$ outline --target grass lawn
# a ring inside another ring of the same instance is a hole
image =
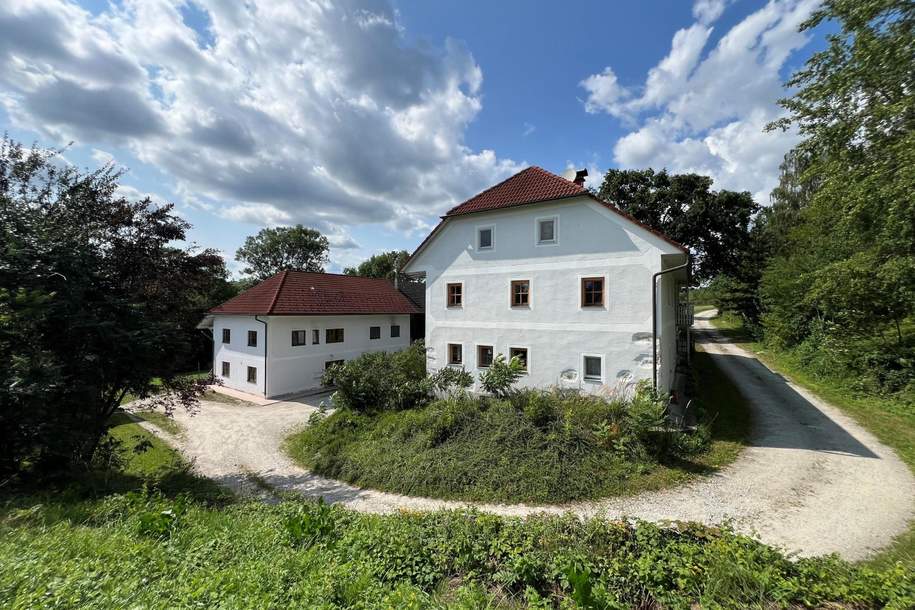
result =
[[[715,309],[715,305],[698,305],[698,304],[693,306],[693,309],[694,313],[698,313]]]
[[[748,431],[748,410],[741,396],[705,354],[697,356],[697,372],[705,381],[696,385],[707,393],[699,398],[712,425],[704,449],[664,456],[654,455],[628,437],[612,408],[606,413],[590,403],[559,407],[553,419],[538,423],[538,415],[505,402],[439,401],[423,408],[364,415],[341,409],[288,438],[285,450],[299,463],[319,474],[369,488],[416,496],[493,502],[551,504],[631,494],[683,484],[694,477],[716,471],[736,459]],[[655,439],[650,442],[698,444],[701,434],[679,439]]]
[[[166,432],[174,436],[180,436],[183,432],[182,426],[171,417],[167,416],[163,412],[154,410],[133,411],[134,415],[156,426]]]
[[[773,608],[777,607],[910,608],[915,601],[915,579],[901,564],[879,570],[851,565],[835,558],[790,560],[778,551],[724,529],[685,524],[669,529],[650,524],[554,517],[514,519],[468,512],[367,515],[317,503],[287,500],[271,505],[237,499],[191,474],[178,456],[127,418],[118,418],[111,434],[125,442],[123,468],[109,477],[93,474],[53,488],[5,489],[0,494],[0,608],[25,608],[363,608]],[[144,440],[153,448],[139,455],[131,449]]]
[[[739,318],[729,312],[711,320],[712,325],[726,333],[743,348],[754,353],[767,366],[814,393],[826,401],[844,411],[891,448],[915,471],[915,411],[900,399],[864,394],[850,386],[847,380],[834,377],[816,377],[807,372],[791,353],[776,351],[757,342],[744,330]],[[902,561],[915,570],[915,522],[907,532],[898,538],[895,543],[870,561],[875,565],[888,565],[897,561]]]

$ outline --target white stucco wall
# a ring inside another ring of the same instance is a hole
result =
[[[529,373],[521,380],[521,385],[578,387],[591,393],[651,378],[651,275],[661,269],[661,254],[684,255],[652,233],[638,228],[587,197],[452,218],[412,262],[407,271],[426,271],[426,341],[430,371],[447,365],[447,343],[462,343],[465,368],[477,375],[476,345],[493,345],[495,352],[507,355],[510,347],[528,347]],[[580,307],[580,279],[592,276],[605,277],[605,307],[599,308]],[[558,216],[558,244],[536,245],[536,219]],[[530,280],[531,307],[524,309],[510,307],[511,280]],[[601,355],[604,370],[602,383],[583,380],[583,355]],[[464,302],[462,309],[446,307],[446,284],[463,282]],[[490,251],[476,249],[477,228],[493,225],[495,245]],[[670,342],[670,350],[675,350],[673,332],[662,328],[661,344]]]
[[[344,316],[273,316],[267,318],[269,331],[268,396],[277,396],[319,387],[325,363],[334,360],[349,360],[369,351],[395,351],[408,347],[410,340],[410,326],[409,315],[375,315],[367,316],[348,315]],[[327,344],[325,331],[329,328],[344,328],[344,342]],[[307,345],[292,346],[292,330],[306,330]],[[370,326],[380,326],[381,338],[370,340]],[[400,337],[391,337],[391,325],[400,325]],[[313,329],[320,330],[320,344],[313,344]]]
[[[264,325],[256,321],[253,316],[239,316],[217,315],[214,319],[213,331],[214,349],[213,373],[228,387],[245,392],[264,395]],[[257,347],[247,347],[247,334],[249,330],[258,331]],[[255,367],[257,371],[257,384],[247,383],[247,366]],[[231,330],[230,344],[222,344],[222,331],[225,327]],[[229,362],[231,375],[227,378],[222,376],[222,362]]]
[[[267,344],[268,355],[266,376],[264,370],[264,326],[252,316],[230,316],[216,315],[214,321],[214,374],[222,379],[227,387],[251,393],[275,397],[319,387],[321,375],[326,362],[334,360],[350,360],[368,351],[396,351],[409,346],[410,321],[408,315],[392,315],[288,316],[258,316],[267,323]],[[340,343],[326,343],[327,328],[344,328],[344,341]],[[306,330],[306,345],[292,346],[292,330]],[[258,347],[247,348],[247,330],[256,330],[258,334]],[[247,365],[258,369],[258,384],[247,383]],[[223,328],[231,328],[231,343],[227,345],[221,343]],[[230,378],[221,377],[221,364],[224,360],[230,363]],[[371,326],[380,326],[381,335],[379,339],[370,339]],[[391,337],[391,325],[400,325],[400,337]],[[313,343],[313,332],[316,328],[320,333],[320,344]]]

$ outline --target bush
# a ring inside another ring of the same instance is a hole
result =
[[[562,502],[631,492],[679,481],[686,475],[667,464],[696,455],[708,447],[708,437],[665,430],[662,406],[643,385],[630,401],[610,400],[569,390],[515,390],[506,399],[458,393],[420,407],[392,412],[359,412],[344,408],[316,422],[290,440],[290,453],[315,473],[363,486],[412,495],[503,502]]]

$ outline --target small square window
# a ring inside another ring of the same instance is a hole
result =
[[[400,326],[398,325],[391,325],[390,330],[390,335],[393,339],[394,338],[400,337]]]
[[[230,376],[230,363],[225,361],[224,360],[221,364],[221,373],[222,377],[229,378]]]
[[[225,329],[222,329],[222,343],[225,344],[229,344],[231,340],[231,330],[227,328],[223,328]]]
[[[526,373],[528,370],[528,348],[513,347],[509,349],[509,355],[510,359],[517,357],[523,367],[523,369]]]
[[[462,344],[448,344],[448,365],[463,365],[462,350]]]
[[[538,244],[551,244],[556,243],[556,218],[550,218],[548,219],[544,219],[538,220]]]
[[[529,280],[517,280],[511,282],[511,307],[527,307],[530,303],[530,284]]]
[[[461,283],[449,283],[447,286],[447,307],[462,307],[463,294],[462,285]]]
[[[581,278],[581,303],[582,307],[602,307],[604,304],[604,279],[601,277]]]
[[[247,345],[250,347],[257,347],[257,331],[251,331],[249,330],[247,334]]]
[[[380,339],[381,335],[381,326],[370,326],[370,340]]]
[[[291,341],[292,346],[302,346],[307,345],[307,332],[304,330],[292,330]]]
[[[477,346],[477,364],[478,368],[487,368],[492,365],[494,353],[492,346],[482,346]]]
[[[602,373],[602,358],[598,356],[583,356],[584,366],[584,379],[588,381],[601,381],[603,376]]]
[[[483,250],[492,249],[494,240],[493,237],[494,229],[491,227],[478,228],[478,249]]]
[[[344,329],[339,328],[337,329],[326,329],[325,334],[325,342],[329,344],[330,343],[340,343],[344,342]]]
[[[313,329],[312,334],[312,345],[316,345],[320,344],[320,330],[318,329]]]
[[[257,383],[257,368],[248,366],[247,369],[247,382],[252,384]]]

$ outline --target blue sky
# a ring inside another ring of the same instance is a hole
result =
[[[272,2],[225,3],[214,0],[133,0],[127,1],[11,0],[0,5],[0,125],[16,139],[45,146],[72,144],[62,156],[81,168],[110,161],[125,167],[124,194],[172,202],[193,225],[191,240],[221,250],[235,271],[234,250],[259,227],[301,223],[322,229],[332,239],[331,271],[353,264],[380,250],[415,247],[443,211],[531,163],[559,173],[570,166],[589,168],[593,186],[608,167],[662,168],[711,174],[717,187],[749,191],[763,204],[777,179],[778,162],[799,138],[793,133],[763,133],[764,124],[778,117],[783,80],[822,45],[822,32],[799,34],[796,27],[816,8],[816,0],[724,0],[560,3],[509,1],[348,0],[340,3]]]

